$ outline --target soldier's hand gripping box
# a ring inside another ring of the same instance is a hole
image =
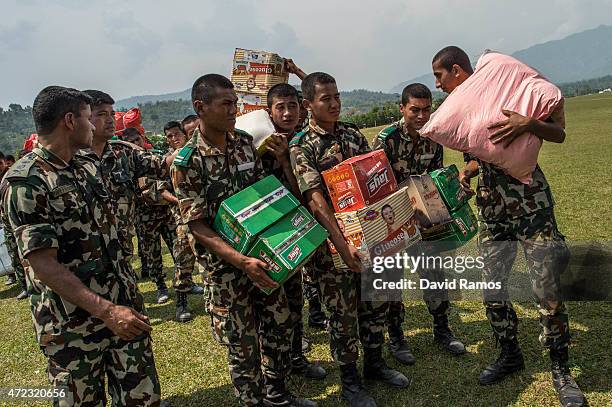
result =
[[[220,236],[239,252],[244,253],[248,251],[259,234],[300,205],[299,201],[280,182],[275,176],[268,176],[245,189],[233,195],[222,202],[214,221],[213,228]]]
[[[397,183],[386,155],[383,150],[377,150],[372,152],[351,158],[322,173],[323,178],[326,184],[335,212],[339,213],[358,210],[372,204],[397,191]]]
[[[443,223],[422,231],[422,238],[426,241],[432,241],[449,242],[447,249],[460,247],[475,236],[478,230],[477,220],[469,204],[467,203],[451,213],[452,220]]]
[[[451,217],[447,208],[437,188],[429,174],[422,175],[412,175],[399,187],[406,186],[413,207],[415,212],[415,218],[421,230],[427,229],[434,225],[450,221]]]
[[[304,207],[300,206],[286,215],[269,228],[259,235],[247,256],[262,259],[268,266],[268,275],[275,281],[281,285],[300,269],[322,243],[327,239],[328,233],[310,214]],[[268,294],[274,290],[264,289]]]
[[[363,262],[366,267],[371,265],[374,257],[392,256],[408,248],[421,239],[420,233],[413,221],[413,210],[407,195],[407,188],[403,188],[389,196],[369,206],[354,211],[335,214],[340,229],[343,233],[348,244],[355,246],[363,256]],[[334,246],[330,244],[333,261],[336,268],[347,268]]]
[[[267,105],[267,92],[273,86],[280,83],[287,83],[289,74],[285,69],[284,62],[284,58],[274,53],[263,51],[259,51],[236,48],[234,55],[232,73],[230,79],[234,85],[236,93],[238,97],[238,115],[244,114],[259,109],[264,109]]]
[[[461,186],[458,178],[459,174],[457,167],[453,164],[453,165],[436,170],[430,173],[430,174],[435,185],[436,185],[441,196],[450,211],[456,210],[469,201],[469,197]]]

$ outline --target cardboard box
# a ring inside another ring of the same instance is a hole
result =
[[[261,233],[248,253],[248,256],[262,259],[268,266],[268,273],[272,280],[282,284],[300,269],[322,243],[327,239],[328,233],[310,214],[304,207],[300,206],[286,215],[262,233]],[[272,290],[262,290],[269,294]]]
[[[386,155],[383,150],[378,150],[348,159],[321,174],[326,184],[335,212],[340,213],[354,211],[375,203],[397,191],[397,183]]]
[[[247,188],[235,194],[223,201],[216,215],[213,227],[215,231],[239,252],[246,253],[256,239],[258,235],[277,221],[300,205],[299,201],[273,176],[268,176]]]
[[[409,197],[415,212],[415,217],[421,230],[427,229],[434,225],[450,221],[451,217],[449,212],[437,188],[429,174],[422,175],[411,175],[400,187],[406,185]]]
[[[353,245],[363,254],[365,267],[371,266],[373,257],[382,256],[391,256],[408,248],[421,239],[418,228],[410,221],[413,216],[413,210],[407,195],[407,189],[403,188],[384,199],[364,208],[349,212],[336,213],[335,215],[341,230],[344,234],[348,243]],[[335,248],[330,244],[333,261],[336,268],[347,268]]]
[[[236,48],[234,55],[232,73],[230,79],[234,86],[239,99],[238,102],[238,115],[244,114],[252,111],[265,108],[267,105],[267,92],[273,86],[280,83],[288,83],[288,73],[284,68],[284,59],[277,54],[263,51],[258,51]]]
[[[457,167],[453,164],[453,165],[433,171],[430,174],[435,185],[436,185],[441,196],[450,211],[456,210],[469,201],[469,197],[461,186],[458,178],[459,174]]]
[[[478,230],[477,220],[469,204],[465,204],[451,214],[452,220],[432,227],[422,232],[423,241],[431,241],[450,242],[457,243],[453,247],[460,247],[474,237]]]

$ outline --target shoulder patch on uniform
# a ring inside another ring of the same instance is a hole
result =
[[[398,127],[394,124],[390,126],[389,126],[382,130],[380,132],[377,137],[382,141],[384,141],[395,132],[397,131]]]
[[[22,158],[17,161],[7,172],[5,177],[7,181],[15,180],[26,179],[29,175],[31,169],[38,157],[34,152],[30,152]]]
[[[306,133],[307,135],[307,131],[301,131],[293,136],[289,143],[289,146],[293,146],[298,145],[301,140]]]
[[[143,151],[144,151],[144,149],[137,145],[123,140],[112,140],[112,139],[108,141],[109,144],[116,145],[122,145],[136,150]]]
[[[189,166],[190,161],[193,153],[197,147],[190,142],[183,147],[181,149],[174,159],[173,161],[173,165],[185,167]],[[192,141],[195,139],[193,137]]]

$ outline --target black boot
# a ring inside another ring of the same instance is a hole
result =
[[[553,383],[558,395],[560,402],[563,407],[578,407],[586,405],[584,395],[571,375],[568,365],[568,349],[564,348],[563,350],[557,350],[551,349],[550,352],[552,376]]]
[[[388,342],[389,349],[393,357],[399,362],[405,365],[413,365],[415,362],[415,358],[412,353],[402,331],[401,327],[391,326],[389,328],[389,344]]]
[[[434,340],[442,346],[445,350],[454,355],[460,355],[465,353],[466,351],[465,347],[462,342],[455,338],[449,326],[448,320],[448,316],[444,314],[445,315],[438,315],[434,316]]]
[[[387,366],[382,356],[382,348],[373,349],[364,349],[364,379],[381,381],[393,387],[400,388],[407,388],[410,384],[410,380],[404,375],[402,373]]]
[[[311,363],[304,355],[300,355],[300,356],[292,358],[292,374],[300,375],[306,378],[313,379],[323,379],[328,375],[325,369],[317,364]]]
[[[265,377],[264,380],[265,381],[266,395],[263,402],[264,406],[273,407],[317,407],[317,403],[311,400],[298,398],[289,392],[286,388],[284,378],[276,379]]]
[[[485,368],[479,378],[480,383],[484,385],[488,385],[497,383],[512,373],[524,369],[524,359],[517,340],[515,337],[514,339],[500,341],[501,347],[501,353],[495,362]]]
[[[29,295],[27,291],[26,290],[22,290],[16,297],[17,300],[22,300],[28,298]]]
[[[168,301],[170,297],[169,298],[169,293],[164,281],[163,280],[156,282],[157,286],[157,304],[162,304]]]
[[[183,292],[176,292],[176,321],[181,322],[188,322],[193,319],[192,315],[188,309],[187,293]]]
[[[346,365],[342,365],[341,368],[342,395],[348,402],[350,407],[376,407],[376,403],[363,386],[357,370],[356,363]]]
[[[15,274],[8,274],[7,281],[6,279],[5,285],[8,286],[15,284],[17,282],[15,276]]]
[[[321,301],[317,298],[308,301],[309,305],[309,310],[308,323],[309,327],[313,328],[322,329],[327,329],[328,320],[323,311],[322,310]]]

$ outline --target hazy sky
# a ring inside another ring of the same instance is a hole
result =
[[[30,106],[38,90],[47,85],[56,84],[84,89],[95,88],[107,91],[117,99],[135,95],[167,93],[189,88],[198,75],[213,72],[229,75],[234,47],[274,51],[293,60],[306,71],[322,70],[334,74],[342,90],[361,88],[386,91],[398,83],[430,71],[431,58],[438,49],[451,44],[461,46],[474,58],[486,47],[509,53],[603,24],[612,24],[612,0],[562,0],[501,2],[493,0],[449,0],[419,1],[380,0],[370,1],[320,0],[286,1],[266,0],[111,1],[51,0],[0,1],[0,107],[13,102]]]

